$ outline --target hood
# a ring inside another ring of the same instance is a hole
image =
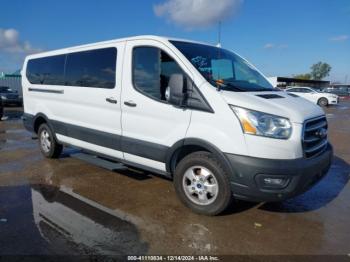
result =
[[[284,117],[289,118],[292,122],[299,123],[303,123],[307,119],[308,119],[324,115],[323,111],[320,107],[313,103],[303,98],[281,91],[255,92],[240,92],[224,91],[220,91],[221,95],[225,101],[229,104],[250,109]]]

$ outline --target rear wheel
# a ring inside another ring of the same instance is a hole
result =
[[[180,200],[188,207],[197,213],[208,215],[217,215],[226,209],[229,205],[232,199],[232,194],[227,174],[219,161],[209,152],[195,152],[182,159],[176,168],[174,176],[174,186]]]
[[[318,105],[323,106],[327,106],[328,104],[328,100],[327,99],[322,97],[322,99],[321,97],[318,101]]]
[[[39,146],[42,153],[45,157],[50,158],[58,158],[62,151],[63,147],[62,145],[57,142],[51,130],[48,125],[44,123],[40,125],[38,132],[38,136]]]

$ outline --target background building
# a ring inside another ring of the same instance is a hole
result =
[[[307,80],[292,78],[274,76],[276,77],[267,77],[270,82],[274,87],[278,87],[283,89],[289,86],[298,86],[311,87],[317,89],[322,89],[329,86],[330,85],[330,81],[315,80]]]
[[[21,77],[20,73],[18,70],[16,73],[10,74],[0,73],[0,86],[5,86],[9,87],[14,90],[18,91],[18,93],[22,94]]]

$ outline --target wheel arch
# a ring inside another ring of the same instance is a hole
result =
[[[327,101],[327,106],[329,103],[329,99],[326,97],[323,96],[321,97],[317,100],[317,104],[319,104],[319,102],[323,99]]]
[[[177,164],[186,156],[194,152],[201,151],[206,151],[212,153],[221,163],[226,170],[231,173],[232,169],[230,164],[228,160],[225,155],[218,147],[211,143],[202,139],[194,138],[185,138],[175,143],[168,151],[166,158],[166,171],[171,174],[173,174]]]
[[[33,129],[36,134],[37,134],[39,129],[40,125],[44,123],[48,125],[51,130],[56,141],[58,141],[56,135],[55,130],[52,124],[52,123],[46,115],[42,113],[39,113],[34,116],[33,125]]]

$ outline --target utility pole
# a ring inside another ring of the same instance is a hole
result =
[[[345,80],[344,84],[347,84],[348,76],[348,75],[345,76]]]
[[[217,47],[221,47],[221,21],[219,21],[218,26],[218,40]]]

